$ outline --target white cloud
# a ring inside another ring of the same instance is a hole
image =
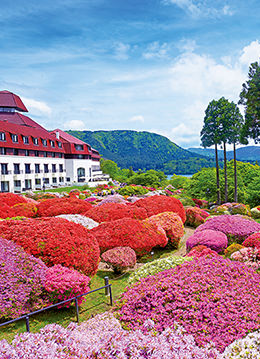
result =
[[[86,127],[84,122],[80,120],[72,120],[70,121],[69,121],[65,123],[64,124],[64,128],[66,129],[77,130],[84,129]]]
[[[143,57],[146,59],[159,58],[159,59],[168,57],[168,53],[169,47],[167,43],[163,43],[161,46],[159,42],[155,41],[149,45],[143,54]]]
[[[252,41],[249,45],[244,47],[242,51],[242,55],[240,56],[239,60],[242,65],[246,65],[248,66],[252,63],[260,60],[260,44],[258,40],[255,41]]]
[[[144,121],[144,117],[141,115],[136,115],[132,117],[131,117],[129,121],[132,122],[139,122],[143,123]]]
[[[30,98],[21,97],[22,100],[25,104],[29,112],[33,115],[41,115],[50,116],[52,111],[50,107],[44,102],[35,100]]]
[[[114,44],[114,48],[115,54],[114,52],[114,57],[119,60],[127,60],[129,56],[128,53],[130,49],[130,45],[129,44],[125,44],[121,42]]]

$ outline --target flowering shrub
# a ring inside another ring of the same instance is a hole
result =
[[[187,334],[184,329],[176,325],[175,328],[169,328],[159,334],[155,335],[152,320],[146,322],[147,333],[145,334],[138,330],[130,332],[122,328],[118,320],[108,313],[104,313],[96,316],[78,326],[72,322],[66,329],[56,324],[50,324],[41,329],[39,333],[24,333],[16,336],[11,345],[5,340],[0,341],[0,353],[2,359],[19,358],[25,357],[25,353],[29,353],[30,357],[37,359],[79,359],[83,358],[94,359],[109,359],[122,358],[137,359],[135,358],[146,359],[172,358],[179,359],[189,358],[204,359],[216,359],[220,358],[219,353],[214,346],[209,345],[204,348],[199,348],[196,344],[193,337]]]
[[[260,331],[255,331],[257,332],[249,333],[245,338],[236,340],[226,348],[223,354],[223,359],[239,359],[244,358],[257,359],[259,358],[260,338]]]
[[[233,253],[231,256],[231,259],[233,259],[237,261],[244,262],[247,266],[251,267],[256,270],[260,268],[260,249],[255,248],[245,247],[238,251]]]
[[[141,220],[147,217],[147,213],[145,209],[131,206],[128,206],[124,204],[114,203],[106,203],[101,206],[97,206],[92,208],[85,213],[84,215],[91,218],[95,221],[99,223],[124,218],[132,218]]]
[[[92,206],[91,204],[81,199],[75,198],[71,197],[73,198],[56,198],[45,200],[39,203],[38,206],[38,210],[37,215],[40,217],[47,217],[56,216],[60,214],[78,214],[83,213],[89,210]]]
[[[251,211],[252,217],[255,219],[260,219],[260,207],[258,206],[259,207],[252,208]]]
[[[228,202],[216,207],[213,209],[213,213],[218,214],[233,214],[231,215],[237,214],[251,216],[251,212],[249,207],[241,203],[236,203],[234,202],[230,203]]]
[[[85,228],[90,229],[97,227],[99,224],[92,219],[79,214],[62,214],[64,215],[55,216],[58,218],[62,218],[75,223],[83,225]]]
[[[13,217],[14,215],[13,209],[8,205],[4,203],[1,203],[0,210],[0,218],[4,219],[7,218]]]
[[[181,218],[183,223],[185,223],[186,217],[184,208],[181,202],[177,199],[173,197],[169,197],[161,195],[156,195],[154,196],[140,199],[131,206],[134,206],[141,207],[146,209],[148,217],[164,212],[173,212],[178,214]]]
[[[60,264],[68,267],[72,267],[86,274],[91,276],[96,273],[99,261],[99,249],[98,244],[94,236],[80,224],[73,223],[61,218],[44,218],[40,219],[27,219],[22,221],[6,220],[0,222],[0,235],[6,239],[11,240],[22,246],[26,252],[40,258],[49,266],[56,264]]]
[[[260,249],[260,233],[258,232],[256,233],[255,233],[251,235],[244,240],[242,244],[243,244],[243,246],[247,247],[251,247],[255,248]]]
[[[139,328],[146,333],[145,323],[147,319],[153,319],[155,331],[161,332],[169,327],[173,328],[176,321],[185,328],[188,334],[192,334],[200,347],[212,341],[220,351],[235,340],[243,337],[249,332],[260,328],[260,306],[259,285],[260,275],[245,265],[219,256],[212,256],[199,258],[143,279],[131,287],[126,289],[116,306],[117,316],[130,330]]]
[[[44,288],[47,293],[48,299],[50,302],[54,304],[84,293],[89,291],[88,285],[90,280],[87,276],[79,273],[78,271],[64,267],[60,265],[55,265],[51,267],[46,269],[45,276],[45,284]],[[61,306],[69,307],[74,302],[69,302]],[[84,298],[78,298],[78,304],[80,305]]]
[[[191,261],[193,259],[189,257],[173,256],[175,255],[173,255],[168,257],[155,260],[151,262],[145,264],[139,268],[134,271],[130,276],[128,280],[129,285],[133,285],[135,283],[139,281],[143,278],[146,278],[147,276],[154,275],[165,270],[172,268],[178,265],[180,265],[187,261]]]
[[[117,190],[117,192],[121,195],[125,196],[138,195],[143,195],[148,193],[149,191],[150,190],[142,186],[138,185],[127,185]]]
[[[153,225],[147,224],[137,220],[128,218],[125,218],[117,220],[108,222],[101,223],[98,227],[94,228],[90,231],[96,238],[99,244],[101,252],[103,252],[109,249],[120,246],[128,246],[135,250],[137,255],[142,255],[150,251],[153,247],[158,246],[165,247],[168,241],[165,233],[163,229],[159,230]]]
[[[197,227],[203,223],[205,222],[206,218],[210,217],[209,213],[204,210],[197,207],[187,207],[186,209],[185,207],[186,216],[186,220],[185,224],[196,228]]]
[[[104,252],[101,256],[102,260],[111,266],[113,270],[117,273],[121,273],[128,268],[132,268],[135,266],[136,262],[136,256],[135,252],[132,248],[128,247],[116,247]]]
[[[16,194],[12,193],[0,193],[0,201],[2,206],[2,202],[3,203],[11,207],[15,205],[15,204],[22,203],[26,203],[26,199],[21,195]]]
[[[163,228],[165,232],[168,239],[168,244],[174,248],[178,248],[179,243],[181,238],[184,234],[184,227],[181,219],[179,215],[175,213],[171,212],[165,212],[149,217],[148,219],[144,220],[144,223],[153,224],[159,228]]]
[[[224,251],[225,258],[226,257],[228,257],[228,259],[231,255],[233,253],[243,248],[244,248],[244,246],[236,243],[233,243],[227,247]]]
[[[246,219],[239,215],[229,216],[231,215],[221,215],[215,217],[209,218],[205,223],[201,225],[196,229],[195,233],[208,229],[219,231],[224,233],[228,238],[230,244],[234,242],[240,243],[251,234],[255,232],[260,232],[260,224],[252,220]]]
[[[19,216],[28,217],[32,218],[36,216],[37,211],[37,207],[32,203],[28,203],[28,202],[26,203],[19,203],[13,206],[12,208],[13,216]]]
[[[46,267],[42,261],[26,253],[22,248],[11,241],[0,239],[0,318],[14,318],[22,315],[30,311],[37,309],[41,303],[40,297],[45,280],[44,281]]]
[[[204,256],[207,256],[218,255],[218,253],[216,251],[212,250],[204,245],[198,245],[194,247],[193,247],[186,256],[190,257],[197,258]]]
[[[203,245],[217,252],[218,253],[222,252],[228,245],[228,241],[227,236],[223,233],[218,231],[212,230],[208,230],[200,231],[195,233],[189,237],[186,243],[186,248],[188,252],[194,247],[199,245]]]
[[[98,204],[98,206],[103,205],[109,203],[119,203],[126,204],[127,202],[124,198],[124,197],[118,194],[114,194],[116,195],[110,195],[103,199]]]
[[[192,199],[193,201],[198,207],[203,208],[208,208],[208,201],[194,198]]]

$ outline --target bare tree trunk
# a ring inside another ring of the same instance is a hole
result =
[[[216,177],[217,193],[217,204],[220,205],[221,203],[221,194],[220,189],[219,172],[218,155],[217,145],[215,142],[215,152],[216,168]]]
[[[224,156],[224,170],[225,186],[225,203],[228,202],[228,191],[227,174],[227,166],[226,149],[226,144],[227,143],[223,142]]]
[[[236,146],[234,142],[233,146],[234,160],[234,202],[237,202],[237,171],[236,154]]]

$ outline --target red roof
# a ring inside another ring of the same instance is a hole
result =
[[[70,143],[75,144],[79,144],[86,145],[86,143],[79,139],[59,129],[56,129],[50,132],[53,134],[57,134],[55,133],[58,132],[60,136],[60,138]]]
[[[24,125],[40,129],[44,129],[44,128],[30,118],[22,114],[15,112],[0,112],[0,121],[4,121],[18,125]]]
[[[0,91],[0,107],[14,108],[19,111],[24,112],[28,112],[27,108],[25,106],[19,96],[16,95],[11,92],[7,91]]]

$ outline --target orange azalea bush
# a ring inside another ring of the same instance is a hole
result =
[[[96,273],[98,266],[100,253],[98,244],[92,233],[80,224],[73,223],[61,218],[43,218],[39,219],[26,219],[22,221],[8,220],[0,221],[0,236],[8,240],[11,240],[19,245],[21,245],[26,252],[40,258],[48,267],[56,264],[60,264],[66,267],[73,268],[82,272],[87,275],[91,276]]]
[[[186,220],[185,224],[196,228],[197,227],[203,223],[205,222],[206,218],[210,216],[206,211],[198,207],[188,207],[185,209],[186,215]]]
[[[132,206],[141,207],[146,209],[148,217],[164,212],[172,212],[177,213],[180,217],[183,223],[185,223],[186,217],[184,206],[182,205],[181,201],[173,197],[170,197],[162,195],[155,195],[149,197],[143,198],[139,200],[132,204]]]
[[[96,238],[99,244],[101,252],[120,246],[127,246],[135,250],[137,255],[142,255],[150,252],[153,247],[160,246],[165,247],[168,241],[165,233],[163,229],[159,230],[155,225],[148,224],[138,220],[129,218],[124,218],[113,221],[101,223],[99,226],[92,229],[90,231]]]
[[[178,248],[179,243],[181,238],[184,234],[184,227],[181,219],[179,215],[175,213],[171,212],[164,212],[150,217],[143,221],[144,223],[153,224],[160,228],[161,227],[162,227],[166,234],[168,238],[168,244],[174,248]]]
[[[52,199],[48,199],[43,201],[38,204],[38,210],[37,215],[40,217],[49,217],[56,216],[62,214],[80,214],[85,212],[89,210],[92,206],[91,204],[81,199],[75,198],[54,198]]]
[[[86,216],[93,219],[95,221],[100,223],[118,219],[125,218],[143,219],[147,217],[147,213],[145,209],[143,208],[134,207],[127,205],[119,203],[107,203],[100,206],[97,206],[93,207],[84,214]]]

